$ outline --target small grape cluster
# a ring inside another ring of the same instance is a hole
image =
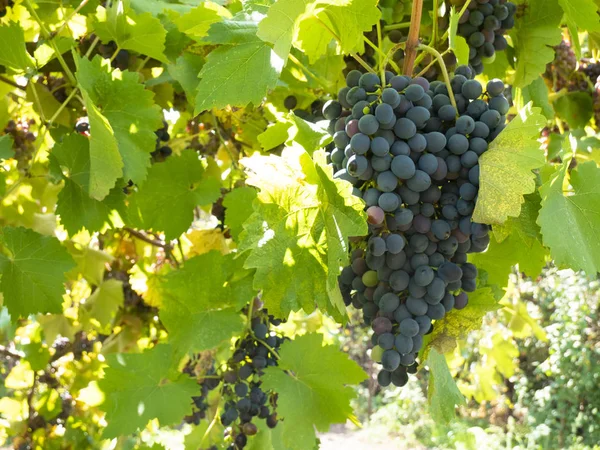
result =
[[[30,129],[32,125],[35,125],[35,120],[18,119],[20,120],[10,120],[4,129],[4,133],[11,136],[13,140],[13,149],[15,153],[14,157],[17,161],[17,166],[19,170],[26,170],[29,165],[34,153],[35,149],[34,143],[36,139],[36,135]]]
[[[482,73],[484,62],[493,60],[496,51],[504,51],[507,47],[507,42],[503,35],[514,26],[514,17],[517,9],[514,3],[504,0],[477,0],[471,2],[459,20],[458,34],[466,39],[469,45],[469,63],[477,75]]]
[[[168,131],[168,124],[164,121],[161,129],[155,131],[156,137],[156,148],[151,154],[154,162],[161,162],[163,161],[172,154],[172,148],[165,144],[170,140],[170,135]]]
[[[190,419],[197,421],[205,417],[208,406],[208,393],[223,383],[224,408],[219,420],[226,429],[226,435],[232,442],[228,449],[241,449],[246,446],[248,437],[256,434],[258,430],[253,421],[255,417],[265,420],[268,427],[274,428],[278,422],[276,410],[277,394],[263,391],[260,378],[265,368],[277,365],[278,352],[285,338],[274,333],[270,327],[280,325],[282,321],[268,314],[258,298],[252,302],[251,332],[236,341],[233,354],[226,364],[227,369],[219,372],[211,368],[202,382],[201,395],[193,398],[196,410]]]
[[[569,43],[563,40],[561,43],[554,47],[555,56],[553,61],[547,64],[545,73],[543,75],[546,80],[551,84],[551,88],[556,92],[557,92],[564,88],[569,88],[571,83],[571,79],[577,68],[577,58]]]
[[[9,7],[13,7],[14,5],[14,1],[12,0],[0,0],[0,18],[5,17],[7,13],[7,8]]]
[[[468,66],[459,66],[450,82],[455,104],[451,100],[446,83],[386,73],[384,85],[376,74],[353,71],[346,76],[347,86],[339,90],[338,101],[330,100],[324,105],[323,114],[330,121],[329,130],[334,137],[329,158],[335,170],[334,177],[348,181],[354,185],[354,195],[361,197],[366,203],[370,235],[364,247],[353,251],[351,265],[343,269],[338,281],[346,303],[362,309],[365,323],[373,326],[375,347],[371,356],[384,366],[378,378],[380,385],[405,385],[410,372],[416,370],[415,362],[425,334],[432,330],[432,322],[441,319],[453,308],[462,309],[468,304],[468,293],[476,290],[477,268],[467,261],[467,253],[484,251],[489,243],[489,226],[472,221],[479,184],[479,158],[488,148],[488,144],[504,129],[509,105],[503,94],[505,85],[499,80],[489,81],[485,93]]]

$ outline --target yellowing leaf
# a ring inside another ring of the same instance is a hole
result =
[[[473,221],[482,223],[493,224],[504,223],[509,216],[518,217],[524,200],[523,195],[531,193],[535,190],[535,176],[531,171],[543,165],[545,161],[544,154],[537,139],[541,128],[545,125],[546,119],[539,113],[540,109],[527,105],[508,125],[490,145],[488,150],[480,159],[480,183],[478,199],[473,216]]]
[[[244,225],[240,246],[243,251],[250,250],[245,267],[257,269],[253,287],[263,291],[263,300],[270,311],[277,316],[287,316],[288,312],[303,309],[308,313],[318,307],[323,310],[344,312],[345,308],[338,288],[337,279],[340,269],[348,261],[347,237],[364,235],[368,231],[362,201],[351,194],[351,185],[344,181],[333,180],[330,168],[313,161],[307,153],[296,148],[288,148],[279,156],[255,156],[241,161],[250,173],[246,183],[256,186],[260,191],[254,204],[255,212]]]
[[[207,1],[202,3],[197,7],[191,10],[187,13],[179,17],[174,21],[180,31],[195,39],[200,39],[207,35],[208,30],[212,24],[220,21],[224,17],[231,18],[231,15],[227,9],[211,1]]]
[[[208,230],[193,230],[186,235],[192,244],[190,251],[190,256],[203,254],[215,250],[219,251],[223,255],[229,253],[229,248],[227,244],[227,241],[220,229],[210,229]]]

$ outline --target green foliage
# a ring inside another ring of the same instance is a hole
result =
[[[540,189],[542,197],[542,208],[538,220],[545,243],[550,249],[552,257],[560,264],[568,265],[574,268],[584,270],[589,274],[594,274],[598,272],[600,265],[600,249],[598,240],[600,220],[600,171],[594,162],[583,163],[569,174],[567,173],[570,161],[568,158],[564,163]],[[567,175],[572,190],[565,192],[563,188]],[[561,233],[564,229],[569,229],[569,233]]]
[[[450,372],[443,354],[438,353],[434,347],[428,354],[427,363],[430,369],[428,394],[430,405],[430,410],[432,417],[436,422],[447,423],[451,421],[455,416],[455,407],[460,406],[465,404],[465,399],[458,389]]]
[[[2,273],[0,288],[3,294],[5,304],[13,320],[40,312],[62,313],[62,296],[64,289],[65,273],[74,268],[74,262],[67,252],[56,238],[41,235],[33,231],[21,227],[17,228],[6,227],[2,230],[1,243],[5,254],[0,254],[0,269]]]
[[[531,193],[535,190],[535,176],[531,171],[543,165],[544,159],[537,140],[538,134],[545,123],[545,119],[539,113],[539,109],[528,106],[521,111],[490,146],[489,150],[482,157],[480,163],[481,180],[479,197],[473,215],[473,220],[484,223],[496,224],[505,222],[509,216],[518,217],[523,201],[523,195]]]
[[[241,161],[251,171],[247,183],[259,188],[259,193],[254,205],[255,211],[244,225],[245,231],[242,236],[241,250],[251,250],[245,266],[256,270],[253,288],[264,291],[263,300],[269,310],[278,315],[287,315],[291,311],[303,310],[309,314],[317,307],[338,314],[343,312],[344,308],[337,282],[340,267],[347,262],[348,245],[338,236],[359,236],[366,233],[366,222],[361,201],[352,195],[347,182],[332,179],[332,174],[317,162],[313,161],[307,153],[298,149],[286,149],[281,157],[273,156],[257,156]]]
[[[292,449],[305,449],[314,447],[316,437],[314,428],[320,431],[326,431],[332,423],[340,423],[353,416],[349,401],[355,396],[354,391],[345,385],[361,383],[367,376],[358,365],[343,354],[334,346],[322,346],[322,337],[316,333],[298,337],[281,349],[278,367],[267,368],[263,383],[266,388],[275,390],[280,396],[278,409],[283,420],[281,433],[285,447]]]
[[[115,437],[132,433],[146,425],[149,420],[158,419],[161,425],[175,424],[192,411],[189,399],[197,390],[195,381],[180,374],[174,369],[178,360],[173,358],[176,354],[171,346],[164,344],[140,354],[119,354],[109,355],[107,359],[108,364],[104,377],[98,384],[107,396],[101,408],[106,412],[109,424],[104,431],[105,437]]]

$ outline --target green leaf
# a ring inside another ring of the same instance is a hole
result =
[[[536,194],[532,194],[525,197],[525,202],[522,206],[520,216],[516,218],[509,218],[503,226],[494,226],[493,235],[488,248],[485,253],[474,253],[469,255],[469,261],[487,272],[487,280],[489,284],[495,284],[501,288],[505,287],[508,281],[508,277],[514,265],[519,264],[519,270],[532,277],[536,277],[542,270],[545,265],[547,252],[538,238],[539,234],[539,228],[536,222],[540,208],[541,198]]]
[[[302,147],[307,153],[312,154],[316,150],[322,149],[327,144],[332,141],[332,138],[328,131],[317,124],[308,122],[292,113],[289,116],[293,125],[288,131],[288,137],[287,146],[296,143]]]
[[[267,16],[262,20],[258,26],[257,36],[263,40],[272,43],[275,53],[286,63],[290,52],[295,33],[297,33],[300,16],[305,13],[308,5],[315,2],[308,0],[280,0],[270,6]]]
[[[184,352],[193,351],[197,352],[213,348],[240,332],[243,327],[243,321],[239,311],[255,294],[252,288],[252,271],[243,268],[244,258],[235,258],[235,254],[222,255],[219,251],[213,251],[188,259],[182,268],[167,275],[164,283],[159,287],[163,301],[160,313],[161,320],[168,332],[170,341],[178,350]]]
[[[533,192],[535,188],[535,176],[531,171],[543,165],[545,161],[544,154],[537,139],[541,128],[546,124],[546,120],[539,112],[539,108],[533,108],[527,104],[490,145],[488,150],[480,157],[480,188],[478,198],[473,216],[473,221],[490,224],[504,223],[509,216],[518,217],[523,201],[523,195]]]
[[[593,1],[587,0],[558,0],[559,3],[565,14],[567,22],[570,22],[577,25],[577,31],[584,30],[594,32],[600,31],[600,22],[598,14],[598,6]]]
[[[93,60],[79,59],[77,77],[84,92],[84,98],[90,119],[91,139],[91,197],[101,200],[108,193],[119,177],[139,183],[145,179],[150,162],[150,153],[155,149],[156,139],[154,131],[162,127],[163,120],[160,108],[153,101],[153,93],[140,84],[138,72],[111,70],[109,63],[97,55]]]
[[[91,322],[97,330],[101,333],[110,335],[112,330],[112,322],[116,315],[119,309],[124,304],[123,282],[116,279],[107,279],[99,285],[80,308],[80,312],[83,316],[86,322]]]
[[[91,182],[90,139],[78,134],[67,135],[62,142],[55,145],[50,155],[51,169],[54,175],[64,179],[65,184],[58,197],[56,212],[60,217],[61,222],[70,235],[74,235],[83,228],[91,232],[98,231],[109,221],[110,212],[114,209],[123,210],[125,196],[121,188],[117,186],[110,191],[109,195],[100,201],[91,197]]]
[[[184,5],[170,2],[169,0],[131,0],[131,6],[136,12],[141,13],[148,12],[155,16],[159,16],[173,11],[179,15],[185,14],[192,9],[192,5]]]
[[[207,35],[208,31],[212,24],[221,21],[223,17],[231,18],[231,15],[228,10],[213,2],[208,1],[201,4],[187,13],[179,17],[174,21],[180,31],[193,38],[199,40]]]
[[[240,44],[252,42],[260,42],[259,36],[257,38],[258,23],[251,20],[225,20],[212,24],[208,32],[208,34],[202,41],[203,43],[216,44]]]
[[[569,127],[573,129],[585,127],[592,117],[594,112],[593,107],[593,100],[591,95],[586,92],[569,92],[555,99],[553,105],[557,116],[568,123]]]
[[[193,221],[195,206],[213,203],[220,197],[220,188],[218,180],[207,175],[197,153],[192,150],[184,150],[180,156],[174,155],[168,158],[165,162],[154,164],[148,172],[148,177],[139,187],[138,191],[131,196],[129,204],[129,217],[134,225],[143,229],[151,229],[155,231],[164,231],[168,240],[175,239],[187,230]]]
[[[255,289],[264,291],[262,299],[269,310],[277,316],[287,316],[288,312],[302,309],[309,314],[317,306],[324,310],[332,306],[341,312],[345,311],[337,283],[337,278],[341,266],[346,264],[348,257],[347,237],[366,235],[367,227],[362,201],[352,195],[351,184],[341,180],[333,180],[330,169],[324,164],[314,162],[307,153],[297,148],[286,148],[281,156],[255,156],[243,159],[242,164],[250,171],[247,183],[261,189],[254,204],[255,212],[244,225],[245,230],[241,237],[240,249],[251,251],[245,267],[257,269],[254,281]]]
[[[131,434],[144,427],[150,420],[157,419],[162,426],[178,423],[184,416],[192,413],[192,396],[198,393],[197,381],[185,375],[178,374],[176,367],[178,362],[172,345],[162,344],[140,354],[110,354],[106,356],[108,366],[104,372],[104,378],[97,383],[105,395],[105,401],[100,407],[106,414],[107,426],[102,434],[106,439]]]
[[[494,296],[490,287],[483,287],[469,294],[469,301],[467,307],[461,310],[452,309],[443,319],[436,322],[427,345],[426,352],[427,353],[434,349],[443,354],[453,351],[456,346],[457,341],[465,338],[468,333],[481,327],[483,317],[489,312],[497,310],[501,307]]]
[[[467,65],[469,61],[469,46],[465,39],[461,36],[457,36],[458,25],[460,18],[457,9],[453,6],[450,12],[449,31],[448,36],[449,42],[449,46],[457,58],[457,64],[462,65]]]
[[[164,54],[166,36],[167,32],[159,20],[153,17],[151,13],[137,14],[127,6],[126,8],[122,0],[113,1],[108,8],[98,10],[98,20],[95,24],[94,31],[103,42],[114,41],[119,48],[134,51],[151,57],[164,62],[168,61]]]
[[[563,164],[544,185],[539,188],[542,198],[542,207],[538,220],[545,245],[549,247],[553,258],[558,265],[566,265],[575,270],[584,270],[591,275],[596,274],[600,269],[600,170],[592,160],[579,165],[567,175],[571,159],[567,158]]]
[[[4,297],[4,304],[8,309],[14,322],[20,317],[40,312],[47,312],[58,313],[62,312],[62,296],[65,291],[63,284],[65,280],[64,274],[73,268],[75,264],[71,257],[56,238],[41,235],[29,229],[7,227],[2,229],[1,242],[7,254],[0,254],[0,269],[2,276],[0,283],[0,288]]]
[[[349,385],[356,385],[368,377],[362,369],[336,346],[323,346],[323,337],[319,334],[306,334],[286,343],[280,348],[278,366],[265,369],[265,374],[262,379],[264,389],[278,392],[278,402],[277,409],[278,415],[282,420],[277,425],[282,427],[283,442],[289,449],[310,449],[315,447],[316,436],[315,429],[324,432],[334,423],[343,423],[348,419],[355,420],[350,402],[357,394]]]
[[[13,157],[15,153],[13,149],[13,139],[11,135],[5,134],[7,135],[0,136],[0,160],[4,160],[9,159]]]
[[[311,63],[316,61],[322,56],[327,54],[330,42],[334,39],[338,42],[341,54],[355,53],[363,53],[364,49],[363,33],[371,30],[374,25],[379,21],[381,13],[377,6],[378,0],[330,0],[328,1],[317,1],[312,4],[307,13],[303,15],[297,31],[294,37],[294,45],[308,56]]]
[[[560,43],[562,38],[560,24],[563,14],[558,0],[528,0],[523,16],[517,19],[515,28],[511,34],[517,58],[514,85],[518,87],[525,87],[545,71],[546,65],[554,60],[554,51],[552,47]]]
[[[44,370],[50,359],[50,354],[47,346],[42,345],[42,342],[37,341],[21,346],[24,352],[27,360],[34,371]]]
[[[15,22],[9,21],[9,23],[0,23],[0,42],[4,43],[0,47],[0,64],[17,72],[25,72],[35,67],[35,61],[27,52],[25,44],[25,39],[23,30],[19,24]]]
[[[271,150],[286,142],[288,139],[288,131],[292,125],[292,124],[286,121],[278,121],[271,125],[262,133],[257,136],[257,138],[262,148],[266,151]]]
[[[253,214],[253,203],[257,196],[257,190],[251,187],[239,187],[229,192],[224,196],[223,205],[226,208],[225,213],[225,224],[229,229],[232,237],[236,242],[243,230],[243,223]]]
[[[195,111],[198,113],[210,108],[222,108],[228,105],[235,106],[245,106],[249,103],[260,104],[267,91],[275,86],[282,70],[282,61],[265,42],[249,42],[234,46],[222,46],[214,50],[208,55],[206,63],[200,73],[201,80],[199,85]]]
[[[515,88],[516,94],[515,105],[520,111],[527,103],[532,102],[532,106],[541,108],[542,114],[549,120],[553,120],[554,116],[554,110],[549,101],[549,93],[548,88],[542,77],[538,77],[527,86],[523,88]]]
[[[204,63],[204,59],[200,56],[188,53],[184,53],[182,56],[178,57],[175,63],[166,67],[170,75],[181,85],[185,92],[187,97],[192,100],[196,97],[196,90],[199,83],[198,75],[200,72]]]
[[[455,418],[455,408],[466,404],[465,398],[458,388],[450,372],[444,355],[439,353],[433,348],[429,353],[427,360],[427,365],[429,369],[428,398],[430,415],[436,423],[448,423]]]

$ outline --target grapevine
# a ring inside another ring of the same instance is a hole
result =
[[[517,359],[503,340],[510,326],[544,339],[526,305],[512,301],[510,294],[557,267],[596,275],[600,270],[600,177],[599,159],[600,89],[599,6],[593,2],[474,0],[310,0],[240,1],[0,0],[0,447],[17,449],[158,448],[304,450],[325,447],[322,433],[341,423],[368,424],[375,410],[422,388],[438,435],[463,436],[449,422],[493,399],[487,374],[469,377],[457,370],[462,363],[480,366],[515,394],[511,368]],[[465,356],[462,343],[485,323],[503,323],[486,348]],[[496,366],[489,368],[495,351],[506,351]],[[581,415],[599,409],[581,402]],[[529,426],[515,414],[515,430]]]

